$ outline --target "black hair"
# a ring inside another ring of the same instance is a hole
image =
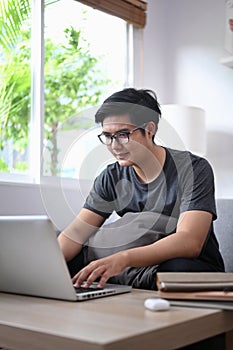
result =
[[[139,126],[152,120],[156,125],[156,129],[159,122],[159,118],[161,117],[161,112],[159,103],[158,103],[156,94],[152,90],[144,89],[126,88],[122,90],[117,92],[116,92],[107,98],[103,103],[98,110],[95,115],[95,122],[103,124],[104,119],[109,116],[114,116],[127,114],[130,118],[133,124]]]

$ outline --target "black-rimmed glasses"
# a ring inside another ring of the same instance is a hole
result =
[[[106,132],[102,132],[102,133],[98,135],[98,137],[101,142],[102,143],[109,146],[110,145],[112,144],[114,138],[116,140],[118,144],[127,144],[130,140],[130,135],[136,131],[145,127],[146,123],[145,123],[142,125],[137,127],[130,131],[116,131],[115,133],[111,134]]]

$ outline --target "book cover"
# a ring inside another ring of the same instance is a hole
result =
[[[166,292],[171,291],[175,292],[190,291],[214,291],[228,291],[233,290],[233,273],[217,272],[218,273],[212,272],[187,272],[179,272],[175,273],[171,272],[158,272],[156,281],[158,290]]]

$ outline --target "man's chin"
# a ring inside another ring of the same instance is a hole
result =
[[[126,166],[124,167],[128,166],[132,166],[134,164],[130,161],[128,160],[124,160],[118,159],[117,160],[120,166]]]

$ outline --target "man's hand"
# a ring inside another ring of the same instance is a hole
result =
[[[105,284],[110,277],[115,276],[122,272],[127,266],[127,251],[123,251],[113,255],[97,260],[93,261],[80,271],[73,277],[72,281],[75,287],[80,287],[85,280],[84,287],[88,287],[98,278],[100,278],[98,285],[99,288],[103,288]]]

